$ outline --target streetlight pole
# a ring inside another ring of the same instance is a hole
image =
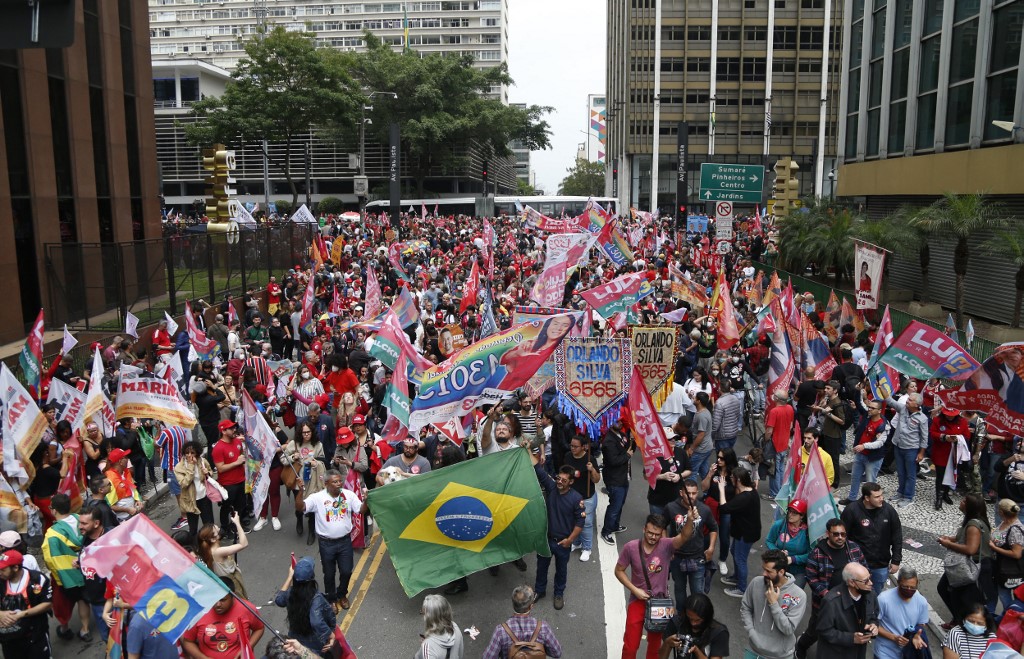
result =
[[[835,184],[837,177],[837,173],[833,167],[828,174],[828,178],[830,182],[830,197],[834,202],[835,196]]]
[[[359,168],[359,174],[360,178],[366,178],[365,157],[365,128],[367,124],[372,124],[372,119],[365,117],[367,111],[373,111],[373,105],[368,105],[365,101],[361,106],[360,137]],[[372,91],[366,97],[368,102],[376,95],[386,95],[390,96],[395,100],[399,99],[397,93],[392,92]],[[365,201],[368,197],[368,189],[366,195],[360,195],[360,213],[363,214],[365,210]]]

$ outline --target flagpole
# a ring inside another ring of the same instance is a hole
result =
[[[853,242],[862,244],[863,245],[868,246],[891,255],[893,252],[880,246],[870,243],[860,239],[854,238]]]
[[[263,623],[265,629],[269,629],[273,635],[283,642],[289,640],[279,632],[265,619],[259,614],[258,610],[251,605],[246,599],[236,595],[233,595],[236,601],[238,602],[258,619]]]

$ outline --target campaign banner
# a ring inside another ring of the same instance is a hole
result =
[[[456,324],[451,324],[442,327],[439,332],[438,337],[438,348],[442,356],[449,357],[468,345],[462,327]]]
[[[717,316],[719,327],[717,335],[717,345],[720,350],[727,350],[740,341],[740,328],[737,322],[736,311],[731,299],[728,283],[725,278],[724,270],[719,272],[719,278],[717,286],[719,297],[721,304],[717,312]]]
[[[242,388],[242,406],[241,425],[243,429],[247,460],[246,465],[246,485],[253,498],[253,510],[258,512],[262,510],[270,488],[270,470],[275,454],[280,447],[280,442],[246,389]]]
[[[393,310],[389,310],[383,315],[383,320],[376,333],[367,341],[367,351],[371,357],[378,359],[389,369],[396,370],[400,355],[405,355],[415,369],[422,372],[433,366],[432,362],[418,353],[401,326]]]
[[[74,430],[81,428],[85,420],[85,410],[87,398],[86,393],[58,379],[53,379],[50,384],[47,403],[56,406],[56,419],[68,421]]]
[[[595,204],[596,208],[591,208],[587,212],[591,218],[591,231],[595,227],[599,228],[598,232],[597,243],[602,251],[617,267],[631,267],[635,257],[625,238],[618,229],[616,219],[609,216]]]
[[[192,428],[196,425],[197,420],[181,397],[176,386],[163,379],[140,372],[127,372],[122,368],[119,380],[116,411],[116,418],[149,418],[159,420],[169,425]]]
[[[657,476],[663,471],[658,458],[672,458],[672,450],[669,444],[655,405],[644,383],[644,378],[639,369],[638,365],[634,363],[633,377],[626,405],[623,407],[633,431],[633,436],[643,456],[644,474],[652,489],[656,486]]]
[[[554,356],[552,355],[542,363],[536,372],[523,387],[532,395],[538,397],[545,391],[553,385],[556,372]],[[562,308],[548,308],[536,306],[515,306],[513,313],[513,324],[519,324],[538,319],[545,319],[553,315],[574,313],[572,309]]]
[[[671,290],[672,296],[689,304],[693,309],[702,310],[704,306],[708,304],[708,299],[706,287],[685,276],[683,272],[673,263],[669,263],[669,267]]]
[[[814,380],[827,382],[837,365],[829,347],[827,340],[817,330],[806,315],[801,312],[802,320],[804,355],[805,365],[815,368]]]
[[[687,217],[687,231],[691,233],[706,233],[708,230],[709,218],[706,216],[691,215]]]
[[[629,385],[633,369],[630,338],[570,338],[563,342],[555,352],[557,397],[559,408],[572,419],[574,423],[593,438],[599,437],[603,429],[619,418],[621,404],[629,393]]]
[[[20,481],[28,480],[35,474],[30,459],[48,427],[47,419],[40,410],[33,398],[5,364],[0,364],[0,425],[3,429],[2,443],[4,474]]]
[[[785,323],[775,317],[781,315],[781,310],[777,298],[771,304],[768,315],[772,318],[772,324],[776,329],[771,334],[771,347],[768,380],[768,390],[765,395],[769,397],[776,391],[782,391],[788,395],[790,385],[795,374],[795,360],[789,335],[785,328]]]
[[[144,514],[139,514],[122,523],[82,550],[80,557],[81,570],[88,575],[95,574],[107,579],[119,590],[120,598],[132,606],[135,615],[139,615],[158,631],[165,640],[172,644],[230,591],[216,575],[201,561],[197,561]]]
[[[894,334],[888,304],[885,309],[876,334],[876,344],[869,362],[866,374],[872,394],[878,400],[884,400],[891,396],[898,390],[899,378],[897,371],[893,368],[882,364],[880,358],[893,342]]]
[[[194,317],[190,303],[186,300],[184,317],[186,324],[186,330],[190,340],[200,359],[212,359],[217,355],[220,350],[220,345],[216,340],[208,338],[205,332],[200,329],[197,322]],[[231,357],[225,355],[225,359]]]
[[[828,480],[819,452],[816,447],[810,451],[806,469],[801,477],[792,498],[801,500],[807,503],[807,514],[808,536],[814,543],[826,534],[826,525],[829,520],[839,517],[839,512],[831,491],[831,485]]]
[[[877,309],[880,298],[880,294],[885,258],[885,252],[872,246],[855,241],[855,264],[858,274],[858,280],[856,294],[856,308],[860,310],[867,309]]]
[[[677,327],[668,326],[631,326],[629,333],[634,373],[642,378],[645,389],[659,408],[672,389],[678,345]]]
[[[937,394],[945,403],[958,409],[979,411],[985,414],[988,426],[1002,433],[1024,436],[1024,350],[1024,342],[1013,342],[1000,345],[967,380],[959,390],[943,390]]]
[[[535,320],[516,326],[470,345],[443,362],[428,369],[420,378],[418,395],[413,402],[408,429],[413,432],[430,423],[443,422],[454,416],[463,417],[479,405],[497,402],[520,387],[524,386],[567,335],[577,320],[573,314],[559,314],[543,320]]]
[[[529,206],[525,206],[520,216],[523,223],[528,226],[551,233],[562,233],[586,231],[590,221],[582,215],[578,217],[557,219],[546,216]]]
[[[363,320],[368,320],[378,315],[383,309],[381,289],[375,269],[372,265],[367,268],[367,274]]]
[[[942,332],[918,321],[912,321],[880,357],[883,363],[910,377],[925,380],[933,377],[955,380],[966,380],[981,366],[966,350]]]
[[[382,438],[390,444],[401,441],[410,435],[408,426],[411,407],[411,401],[409,397],[409,386],[407,376],[408,369],[407,358],[404,353],[400,353],[393,374],[391,383],[387,387],[382,405],[389,413],[381,432]]]

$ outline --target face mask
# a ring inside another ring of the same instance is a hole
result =
[[[906,591],[902,589],[898,590],[899,595],[902,599],[907,600],[911,599],[914,595],[916,591]]]
[[[965,620],[963,624],[964,629],[970,634],[978,636],[982,635],[986,632],[987,628],[983,625],[979,625]]]
[[[332,372],[338,372],[340,371],[340,367],[334,366],[332,366]]]
[[[732,356],[731,359],[732,363],[734,363],[734,364],[739,362],[739,357],[737,356]]]
[[[307,372],[306,372],[301,375],[302,379],[307,380],[311,378],[311,374]]]
[[[719,375],[719,371],[717,370],[712,370],[711,373],[714,377],[715,376]]]

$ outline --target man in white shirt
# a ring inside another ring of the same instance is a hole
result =
[[[308,496],[304,502],[306,513],[314,516],[316,533],[319,540],[319,550],[324,578],[325,595],[328,601],[336,602],[338,607],[345,610],[349,609],[348,589],[353,567],[353,550],[351,536],[354,515],[365,512],[365,505],[355,493],[342,487],[343,481],[340,471],[331,469],[325,473],[325,489]],[[340,572],[340,584],[335,585],[335,571]]]

